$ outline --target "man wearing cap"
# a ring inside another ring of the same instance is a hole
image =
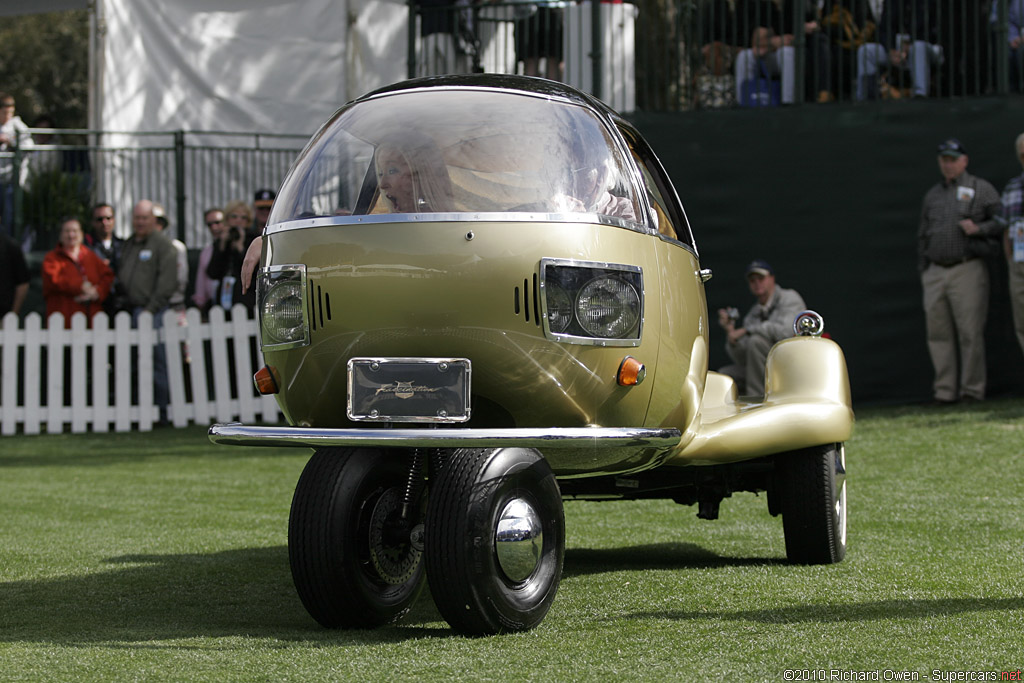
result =
[[[732,377],[743,394],[752,396],[764,394],[766,357],[773,345],[780,340],[793,336],[793,323],[795,316],[806,308],[801,295],[794,290],[777,287],[773,269],[766,261],[758,259],[751,262],[746,271],[749,288],[757,301],[744,318],[742,327],[736,328],[738,315],[727,309],[718,309],[719,324],[725,329],[727,336],[726,349],[733,363],[718,370]]]
[[[258,236],[262,235],[263,231],[266,226],[271,208],[276,197],[276,193],[269,189],[263,189],[256,192],[254,202],[254,219],[252,227],[253,233]]]
[[[933,186],[924,197],[918,231],[918,269],[921,275],[928,347],[935,373],[933,392],[935,404],[947,404],[961,400],[982,400],[985,394],[986,376],[983,332],[988,309],[989,277],[985,256],[998,253],[1003,226],[997,219],[1001,211],[1000,195],[989,182],[967,173],[968,154],[959,140],[951,138],[938,145],[938,164],[943,180]],[[960,353],[959,383],[957,368],[957,347]]]

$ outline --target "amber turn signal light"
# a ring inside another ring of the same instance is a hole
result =
[[[253,377],[255,386],[258,392],[262,395],[276,394],[279,390],[279,384],[276,371],[268,366],[265,366],[257,371]]]
[[[643,364],[631,356],[626,356],[620,364],[617,375],[617,383],[622,386],[634,386],[642,383],[646,375],[646,370]]]

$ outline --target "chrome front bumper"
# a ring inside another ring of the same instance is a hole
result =
[[[531,428],[485,429],[435,428],[427,429],[341,429],[276,426],[249,426],[238,423],[213,424],[208,431],[211,442],[225,445],[323,448],[327,447],[430,448],[489,448],[512,447],[532,448],[540,450],[559,477],[589,476],[633,472],[657,466],[680,441],[681,433],[676,429],[614,428]]]

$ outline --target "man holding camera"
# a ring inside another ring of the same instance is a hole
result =
[[[793,336],[793,320],[806,307],[801,295],[794,290],[777,287],[772,267],[766,261],[758,259],[753,261],[747,268],[746,275],[749,287],[757,302],[744,317],[742,327],[737,327],[740,313],[734,308],[718,310],[719,323],[727,333],[726,349],[733,362],[718,371],[733,378],[742,394],[752,396],[764,395],[766,357],[773,345],[780,340]]]

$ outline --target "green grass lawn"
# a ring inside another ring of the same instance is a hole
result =
[[[528,633],[473,639],[453,634],[427,597],[400,626],[371,631],[326,631],[308,617],[292,589],[286,546],[288,506],[308,451],[217,447],[207,441],[204,429],[166,430],[150,434],[2,437],[0,452],[0,680],[539,680],[788,680],[785,670],[865,671],[910,670],[927,680],[934,671],[1017,671],[1024,662],[1024,399],[957,408],[893,408],[860,410],[854,438],[848,443],[849,547],[845,562],[827,568],[786,565],[781,520],[768,515],[765,497],[739,493],[723,503],[718,521],[697,520],[695,509],[664,502],[567,503],[565,574],[553,608],[539,628]]]

